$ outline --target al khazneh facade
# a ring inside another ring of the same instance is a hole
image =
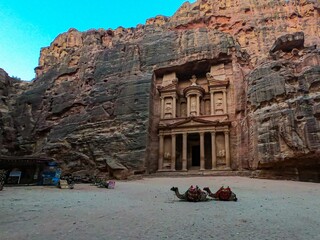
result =
[[[159,146],[158,171],[177,171],[200,170],[231,170],[231,164],[230,133],[231,123],[229,115],[229,109],[231,96],[230,85],[231,83],[229,77],[232,77],[232,72],[225,69],[231,69],[232,62],[226,63],[213,64],[209,66],[209,72],[200,71],[194,72],[189,71],[188,74],[183,74],[183,70],[172,71],[168,70],[156,77],[158,94],[159,94],[159,108],[160,118],[158,126]]]

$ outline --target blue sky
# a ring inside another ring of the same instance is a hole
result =
[[[65,32],[70,28],[75,28],[81,31],[85,31],[89,29],[110,28],[114,29],[119,26],[128,27],[134,27],[138,24],[144,24],[146,19],[159,15],[172,16],[174,13],[186,0],[154,0],[150,1],[136,0],[93,0],[89,1],[79,0],[57,0],[53,1],[33,0],[0,0],[0,67],[7,71],[10,76],[15,76],[25,80],[30,80],[35,77],[34,68],[37,66],[41,48],[47,46],[61,33]],[[190,4],[196,0],[189,0]]]

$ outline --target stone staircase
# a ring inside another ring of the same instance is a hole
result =
[[[252,171],[245,170],[241,171],[220,170],[218,171],[206,170],[202,171],[198,170],[190,170],[188,171],[165,171],[157,172],[149,175],[147,176],[154,177],[181,177],[186,176],[184,177],[201,176],[238,176],[251,177],[252,173]]]

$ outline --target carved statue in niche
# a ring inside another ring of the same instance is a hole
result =
[[[167,113],[171,112],[172,106],[171,107],[171,102],[166,102],[165,113]]]
[[[168,160],[171,159],[171,154],[169,152],[165,152],[164,155],[164,159]]]
[[[192,75],[192,79],[191,77],[190,82],[192,83],[191,86],[197,86],[197,79],[195,75]]]
[[[223,109],[223,102],[222,97],[219,97],[217,100],[216,105],[216,109]]]
[[[196,99],[196,97],[193,97],[189,100],[191,101],[190,106],[190,115],[192,116],[196,116],[197,114]]]
[[[165,118],[171,118],[172,116],[172,105],[171,101],[167,101],[166,103],[165,101],[165,107],[164,111],[165,115]]]
[[[217,153],[217,157],[225,157],[225,151],[223,148],[221,151],[220,149]]]
[[[216,94],[215,99],[215,114],[223,114],[224,112],[223,103],[224,105],[223,98],[223,97],[221,93],[217,93],[219,94]]]
[[[216,148],[217,164],[220,165],[225,165],[226,163],[226,155],[225,142],[224,134],[222,133],[217,133],[216,136]]]

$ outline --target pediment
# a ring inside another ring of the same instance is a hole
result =
[[[220,123],[217,119],[217,121],[212,121],[206,120],[199,118],[190,117],[184,120],[180,121],[179,121],[169,125],[167,125],[167,127],[172,128],[180,128],[189,127],[193,127],[197,126],[198,127],[205,126],[209,126],[216,125]]]

